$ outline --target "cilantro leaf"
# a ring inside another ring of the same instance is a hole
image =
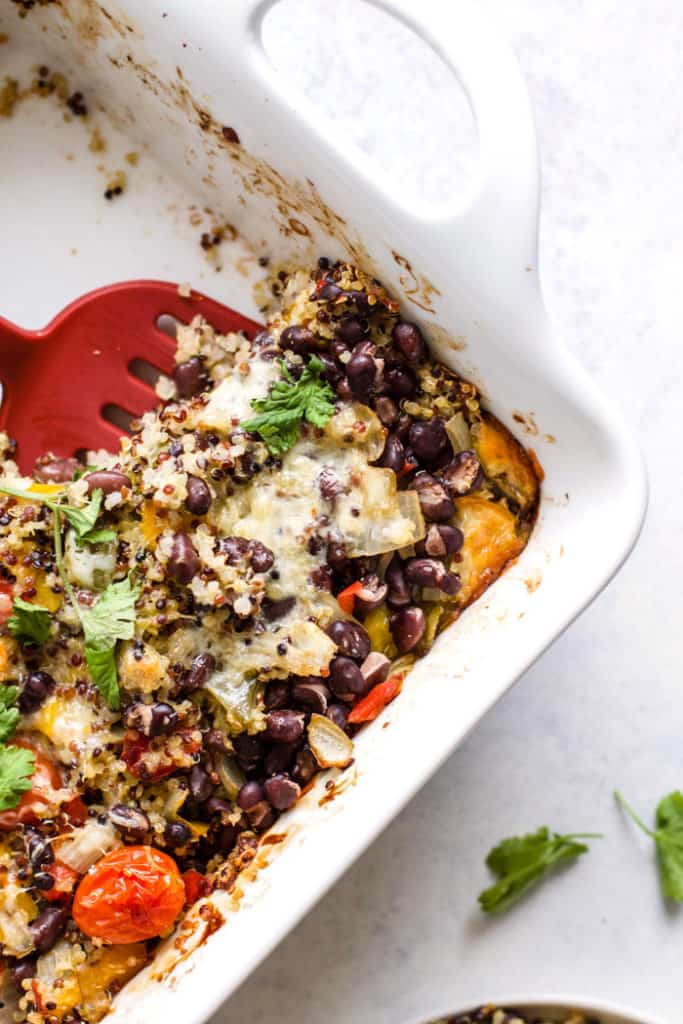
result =
[[[85,646],[86,662],[93,680],[109,707],[117,711],[120,707],[120,695],[115,657],[115,645],[101,650]]]
[[[27,792],[31,787],[31,779],[35,766],[35,758],[34,753],[24,748],[13,746],[0,747],[0,811],[8,810],[17,806],[23,793]]]
[[[649,829],[617,790],[614,794],[618,802],[626,811],[635,823],[655,842],[657,851],[661,886],[664,896],[672,901],[683,902],[683,792],[674,791],[660,800],[656,810],[656,830]]]
[[[506,838],[490,851],[486,859],[487,866],[499,878],[494,884],[480,893],[478,899],[482,910],[487,913],[495,913],[505,910],[520,898],[526,890],[542,878],[545,873],[560,863],[573,860],[588,850],[588,846],[575,840],[583,838],[598,837],[590,834],[562,835],[550,832],[547,827],[542,827],[535,832],[519,837]]]
[[[0,685],[0,743],[4,743],[14,732],[18,724],[20,717],[20,712],[15,706],[18,692],[18,688],[14,686]]]
[[[114,531],[106,529],[95,530],[95,525],[101,511],[103,496],[101,489],[95,489],[87,505],[82,508],[59,503],[59,501],[37,492],[24,491],[5,484],[0,484],[0,493],[6,493],[25,500],[44,504],[54,513],[61,513],[73,528],[77,543],[81,546],[85,543],[91,544],[114,540],[117,536]]]
[[[15,597],[13,605],[12,613],[7,622],[8,629],[17,639],[25,643],[41,645],[45,642],[50,634],[51,618],[49,610],[42,606],[24,601],[19,597]]]
[[[275,383],[267,397],[252,400],[252,407],[260,414],[242,423],[243,429],[259,433],[272,454],[282,455],[297,442],[302,421],[306,421],[319,428],[324,427],[334,413],[335,394],[329,383],[320,378],[325,366],[319,358],[312,356],[298,380],[294,379],[284,363],[282,367],[283,378]]]
[[[123,580],[110,584],[103,592],[97,602],[90,608],[77,607],[84,634],[86,659],[93,681],[112,709],[119,709],[120,700],[115,661],[115,648],[118,640],[132,639],[135,631],[135,605],[139,590],[131,585],[130,576]]]

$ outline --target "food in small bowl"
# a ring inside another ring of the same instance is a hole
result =
[[[662,1024],[650,1017],[646,1017],[631,1010],[604,1003],[586,1003],[582,1000],[542,1000],[515,999],[493,1004],[489,1003],[430,1021],[427,1024]]]
[[[184,909],[215,889],[230,889],[279,815],[294,805],[319,771],[351,765],[355,733],[397,697],[411,666],[525,548],[540,502],[536,460],[482,404],[475,387],[432,359],[419,327],[401,318],[397,302],[376,282],[348,264],[321,260],[317,269],[278,275],[281,311],[256,338],[218,334],[201,318],[180,329],[174,378],[160,382],[161,407],[146,414],[116,454],[92,451],[81,461],[46,453],[29,479],[20,475],[7,437],[0,475],[0,931],[4,980],[16,990],[16,1020],[33,1024],[100,1020],[117,990],[151,958],[157,940],[171,931]]]

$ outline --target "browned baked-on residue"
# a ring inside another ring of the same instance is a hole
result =
[[[531,436],[539,436],[540,432],[533,413],[532,412],[524,413],[517,411],[513,411],[512,416],[515,422],[519,424],[525,432]]]
[[[261,841],[261,846],[272,846],[281,844],[287,839],[288,835],[285,831],[284,833],[269,833],[264,836]]]
[[[318,800],[318,806],[323,806],[331,802],[340,795],[351,785],[355,785],[357,778],[357,772],[346,769],[343,775],[337,778],[327,780],[325,784],[325,792],[322,797]]]
[[[524,579],[524,583],[529,594],[533,593],[540,587],[543,578],[540,572]]]
[[[441,291],[424,276],[415,272],[409,260],[396,251],[392,249],[392,257],[402,271],[399,276],[399,283],[405,299],[426,312],[435,313],[433,297],[442,295]]]

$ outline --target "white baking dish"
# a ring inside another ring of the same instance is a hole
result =
[[[404,300],[406,314],[422,322],[442,359],[482,384],[495,413],[533,446],[547,473],[539,523],[519,562],[446,634],[410,676],[400,699],[357,740],[357,761],[323,805],[325,777],[276,828],[283,841],[264,848],[258,873],[230,897],[215,897],[226,923],[203,942],[216,920],[203,920],[163,952],[118,998],[111,1024],[159,1024],[173,1018],[188,1024],[204,1019],[244,978],[402,807],[489,708],[610,579],[635,542],[644,513],[646,488],[641,460],[621,420],[576,363],[553,339],[542,304],[537,271],[538,170],[534,129],[524,86],[515,63],[474,7],[462,2],[387,0],[380,5],[414,28],[458,74],[467,92],[479,127],[479,184],[462,206],[405,209],[361,153],[336,143],[329,127],[284,85],[261,49],[260,22],[270,4],[248,0],[102,0],[67,0],[33,8],[23,20],[11,3],[0,14],[3,67],[24,79],[31,65],[48,64],[84,92],[109,145],[104,154],[88,153],[86,125],[64,123],[48,100],[28,100],[2,128],[2,313],[28,327],[38,326],[79,293],[112,280],[144,276],[188,281],[251,314],[249,281],[260,271],[248,243],[278,259],[345,255],[367,266]],[[201,258],[198,234],[217,218],[235,225],[246,241],[222,245],[220,274]],[[128,167],[128,193],[109,205],[102,198],[105,173],[120,166],[131,149],[142,155],[137,168]],[[239,132],[242,148],[225,141],[223,124]]]

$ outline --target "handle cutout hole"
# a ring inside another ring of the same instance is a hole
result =
[[[166,376],[160,368],[145,360],[140,358],[133,358],[128,364],[128,369],[130,373],[145,384],[154,389],[158,380],[162,377]]]
[[[131,424],[138,418],[117,404],[109,403],[102,407],[101,414],[103,419],[125,433],[132,433]]]
[[[361,150],[374,163],[390,189],[404,204],[412,199],[436,207],[465,198],[477,176],[478,156],[476,125],[468,99],[454,74],[429,45],[392,15],[362,0],[347,0],[337,7],[315,0],[281,0],[263,17],[262,44],[273,66],[297,92],[304,94],[343,142]]]
[[[156,323],[157,329],[175,341],[177,336],[177,327],[182,322],[170,314],[164,313],[157,318]]]

